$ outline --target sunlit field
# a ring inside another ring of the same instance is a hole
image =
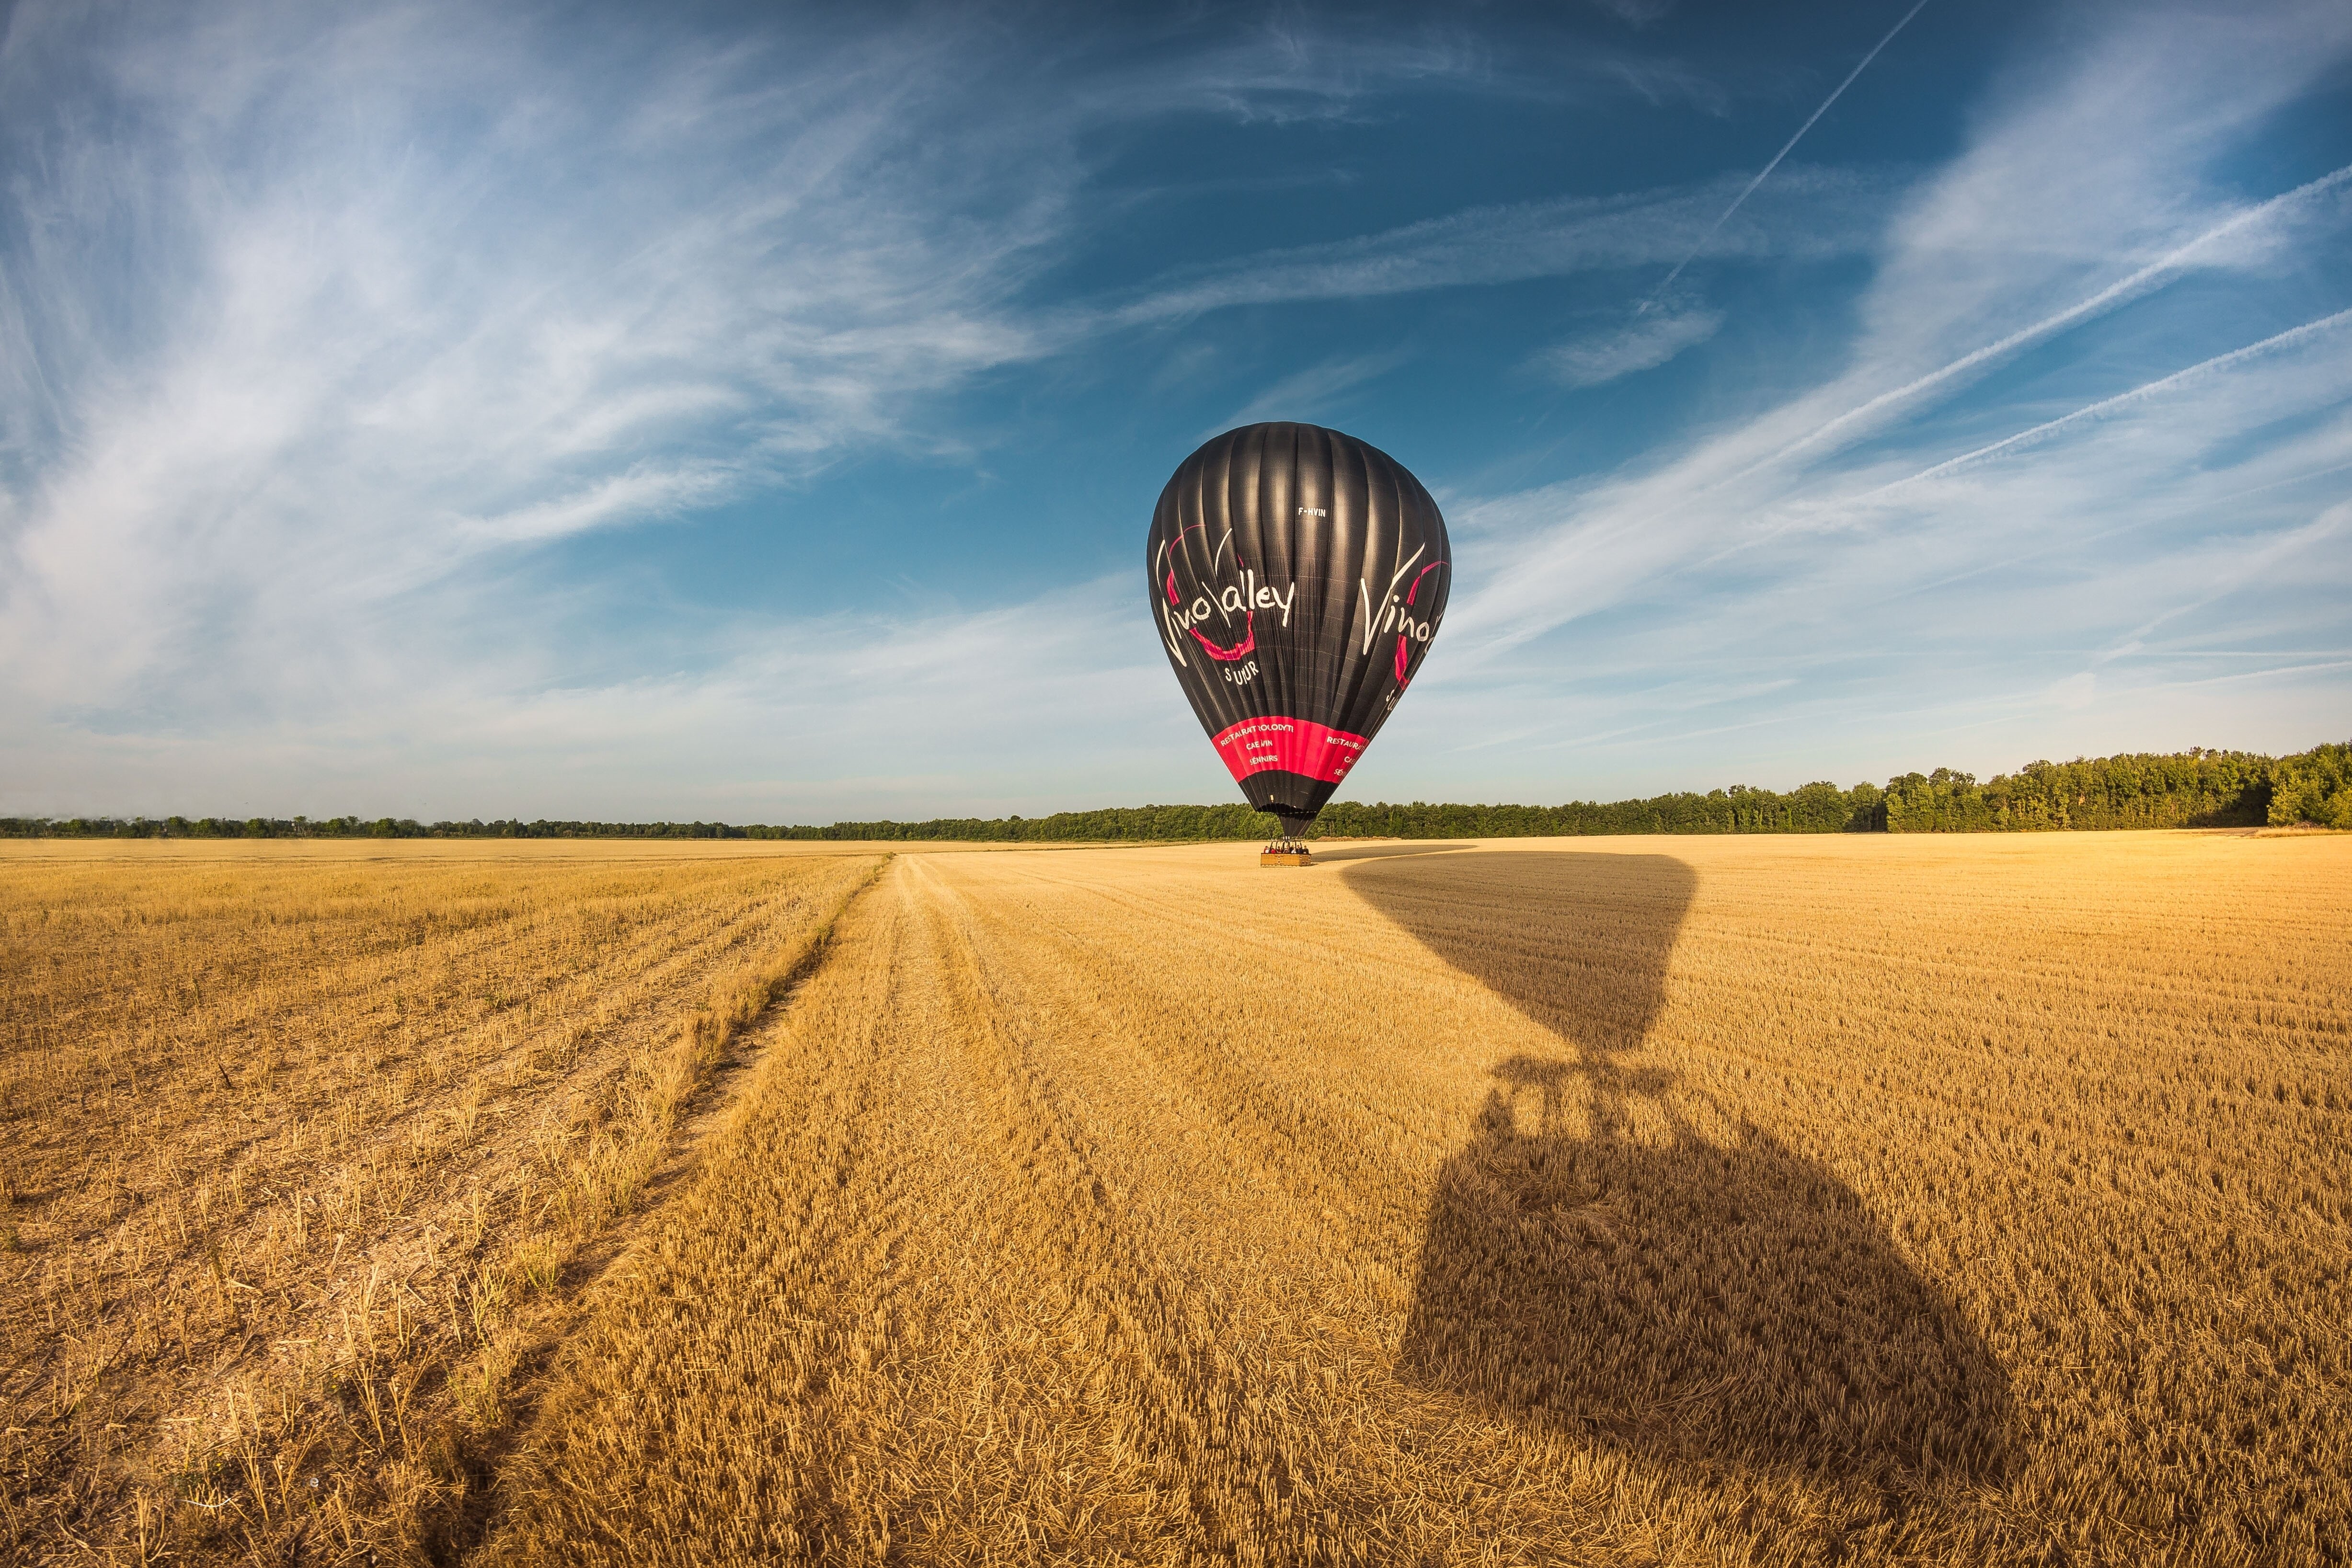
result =
[[[811,958],[831,918],[881,862],[874,856],[763,856],[639,846],[173,845],[14,845],[0,864],[0,1461],[6,1467],[0,1537],[11,1560],[152,1560],[163,1552],[271,1562],[411,1554],[459,1539],[513,1427],[516,1395],[558,1343],[572,1294],[656,1200],[696,1109],[728,1066],[736,1034]]]
[[[8,1539],[22,1558],[543,1562],[2332,1563],[2352,1554],[2352,838],[2092,834],[1326,844],[1309,869],[1261,870],[1252,845],[962,854],[203,860],[1,861],[10,1251],[0,1255]]]

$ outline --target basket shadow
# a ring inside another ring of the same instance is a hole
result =
[[[1622,1060],[1640,1048],[1665,999],[1668,959],[1697,885],[1691,869],[1669,856],[1509,852],[1351,865],[1343,875],[1372,906],[1555,1035],[1559,1051],[1501,1060],[1470,1141],[1444,1166],[1431,1202],[1398,1370],[1410,1379],[1466,1395],[1518,1420],[1577,1432],[1670,1459],[1885,1479],[1900,1472],[1988,1478],[2009,1468],[2010,1384],[1999,1364],[1948,1297],[1911,1268],[1860,1198],[1829,1170],[1736,1115],[1704,1117],[1723,1129],[1703,1137],[1684,1112],[1710,1099],[1676,1091],[1674,1074]]]

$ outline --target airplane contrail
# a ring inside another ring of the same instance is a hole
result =
[[[1924,6],[1927,0],[1918,0],[1822,103],[1757,175],[1752,178],[1691,250],[1638,307],[1635,315],[1645,314],[1727,221],[1859,75]]]
[[[2241,211],[2090,297],[1968,353],[1902,386],[1879,394],[1831,419],[1808,434],[1739,470],[1722,482],[1729,484],[1822,444],[1853,424],[2096,314],[2183,266],[2189,257],[2207,246],[2352,180],[2352,164],[2347,164],[2288,192]]]
[[[1906,477],[1893,481],[1856,497],[1837,509],[1856,506],[1912,485],[1943,476],[2064,427],[2260,356],[2308,340],[2352,322],[2352,308],[2291,328],[2272,337],[2210,359],[1939,463]]]
[[[2298,345],[2352,324],[2352,308],[2320,318],[2249,345],[2213,357],[1931,465],[1915,473],[1852,496],[1823,504],[1818,510],[1803,513],[1800,522],[1773,528],[1759,537],[1750,537],[1704,558],[1700,564],[1709,565],[1777,539],[1797,526],[1818,527],[1825,520],[1852,514],[1906,488],[1968,467],[2072,425],[2275,351]],[[2277,484],[2298,483],[2336,471],[2324,468]],[[2276,486],[2263,486],[2220,498],[2230,499]]]

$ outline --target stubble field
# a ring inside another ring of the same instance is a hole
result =
[[[9,1529],[25,1556],[171,1550],[188,1557],[587,1562],[2331,1563],[2352,1555],[2352,1157],[2350,839],[2088,833],[2006,839],[1637,840],[1327,847],[1308,871],[1261,871],[1244,846],[873,857],[340,866],[344,904],[278,870],[128,862],[5,865],[9,1253],[0,1254]],[[499,939],[448,946],[427,988],[384,938],[467,898],[508,914]],[[648,1173],[595,1197],[601,1135]],[[625,911],[578,936],[592,883]],[[174,936],[134,910],[211,910]],[[603,994],[635,998],[562,1048]],[[193,956],[202,932],[247,960]]]
[[[565,846],[514,856],[439,846],[267,845],[247,852],[186,844],[19,847],[0,863],[0,1554],[9,1561],[327,1561],[443,1554],[472,1531],[535,1374],[570,1325],[579,1286],[647,1218],[748,1023],[811,961],[834,915],[881,862],[876,856],[758,859]]]

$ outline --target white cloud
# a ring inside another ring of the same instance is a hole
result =
[[[2053,706],[2071,712],[2079,712],[2090,707],[2095,698],[2097,677],[2094,672],[2083,672],[2053,684],[2047,690],[2046,697]]]
[[[1456,604],[1453,618],[1490,647],[1505,645],[1621,601],[1640,583],[1729,544],[1759,520],[1844,490],[1888,455],[1849,458],[1859,444],[1910,421],[1909,442],[1932,446],[1939,435],[1918,418],[2018,352],[2160,288],[2191,267],[2251,266],[2292,235],[2307,243],[2340,229],[2344,214],[2331,200],[2341,174],[2256,207],[2200,199],[2197,169],[2221,150],[2184,127],[2242,123],[2287,98],[2326,61],[2307,35],[2273,29],[2268,55],[2235,46],[2202,59],[2208,71],[2150,72],[2145,31],[2173,38],[2168,59],[2198,58],[2190,42],[2141,20],[2122,30],[2076,71],[1981,129],[1977,143],[1904,204],[1887,231],[1877,277],[1861,303],[1862,329],[1843,371],[1818,387],[1655,458],[1633,473],[1493,499],[1469,510],[1474,524],[1515,534],[1507,568]],[[2045,199],[2045,173],[2055,163],[2073,180],[2100,186],[2103,199],[2074,205]],[[1986,215],[1986,231],[1966,227],[1959,214]],[[2021,228],[2009,214],[2016,207],[2034,214]],[[2143,483],[2130,480],[2117,496],[2141,494]]]
[[[632,820],[661,816],[778,821],[1035,810],[1037,801],[1102,790],[1098,803],[1129,803],[1171,789],[1188,799],[1220,799],[1228,784],[1165,671],[1135,583],[1119,579],[1076,585],[1003,607],[911,616],[855,614],[733,623],[715,633],[719,657],[703,667],[580,685],[534,682],[529,662],[491,651],[488,667],[436,663],[421,684],[385,684],[344,709],[225,719],[198,735],[150,727],[124,734],[56,716],[1,714],[0,768],[14,771],[34,752],[46,761],[39,795],[16,786],[20,810],[69,811],[443,815],[562,814]],[[468,653],[486,643],[451,628]]]
[[[170,689],[181,715],[288,696],[287,667],[344,664],[343,680],[393,650],[355,646],[352,631],[425,586],[491,568],[485,556],[618,522],[658,517],[801,476],[861,445],[926,446],[919,401],[1042,348],[1006,304],[1029,252],[1059,229],[1054,208],[1076,173],[1055,138],[1008,149],[1017,126],[938,138],[935,116],[952,116],[975,43],[944,31],[726,51],[606,35],[599,56],[573,38],[470,10],[403,10],[365,16],[268,8],[123,20],[30,7],[13,19],[0,80],[95,74],[80,95],[11,91],[5,135],[51,155],[23,160],[10,204],[25,244],[0,288],[13,383],[0,386],[0,661],[27,699],[111,708]],[[92,115],[120,128],[103,140],[83,132]]]
[[[1465,536],[1478,541],[1424,684],[1445,695],[1411,720],[1426,749],[1491,775],[1497,736],[1519,757],[1546,749],[1634,789],[1706,774],[1707,757],[1776,757],[1774,731],[1800,737],[1790,768],[1915,747],[1929,760],[2013,767],[2039,745],[2068,754],[2103,745],[2311,744],[2315,713],[2343,710],[2342,604],[2352,582],[2341,480],[2352,450],[2352,370],[2342,314],[2277,322],[2216,353],[2168,352],[2213,332],[2212,293],[2172,297],[2183,277],[2237,283],[2255,313],[2277,279],[2346,244],[2345,171],[2263,203],[2213,192],[2203,172],[2346,50],[2345,26],[2294,16],[2139,16],[2062,72],[2043,68],[1979,121],[1972,145],[1895,212],[1844,363],[1821,383],[1603,475],[1456,507]],[[2031,377],[1989,400],[1970,390],[2025,350],[2126,310],[2134,329],[2063,372],[2071,387],[2089,373],[2113,389],[2055,406]],[[1764,697],[1718,678],[1726,668],[1793,672],[1796,687]]]
[[[932,401],[1100,323],[1042,318],[1018,301],[1043,254],[1069,237],[1088,126],[1186,107],[1249,120],[1340,110],[1387,82],[1475,69],[1441,45],[1385,50],[1309,41],[1287,67],[1241,49],[1129,79],[1002,113],[1006,80],[1032,69],[1020,40],[931,15],[898,32],[761,34],[712,45],[658,31],[427,5],[349,14],[265,4],[136,18],[36,4],[13,12],[0,53],[0,137],[19,152],[0,205],[0,810],[290,809],[475,810],[507,780],[530,779],[513,808],[656,811],[719,779],[764,812],[950,808],[995,789],[1029,799],[1136,719],[1136,670],[1096,585],[1014,608],[906,616],[710,618],[679,670],[637,676],[662,647],[607,591],[541,580],[531,565],[552,542],[789,486],[851,454],[950,449]],[[1159,675],[1148,725],[1183,717]]]
[[[1314,364],[1277,380],[1225,419],[1202,434],[1202,440],[1234,427],[1272,420],[1300,421],[1325,418],[1346,393],[1384,375],[1406,362],[1408,356],[1402,350],[1328,361]]]
[[[1659,20],[1673,9],[1675,0],[1591,0],[1594,5],[1634,27],[1644,27]]]
[[[1159,322],[1238,306],[1368,298],[1673,263],[1698,246],[1709,256],[1820,258],[1863,251],[1878,234],[1894,182],[1889,172],[1788,169],[1709,237],[1708,231],[1743,180],[1733,175],[1691,187],[1606,198],[1566,198],[1474,209],[1333,244],[1283,248],[1171,277],[1114,314],[1128,325]]]
[[[4,212],[10,265],[0,277],[0,809],[659,813],[805,820],[1228,793],[1119,581],[1055,588],[1015,606],[824,618],[714,617],[698,644],[626,643],[607,588],[538,581],[548,544],[795,483],[859,453],[950,450],[930,400],[1101,335],[1242,304],[1349,299],[1672,264],[1701,237],[1738,183],[1492,208],[1188,270],[1098,307],[1043,310],[1027,290],[1080,229],[1087,127],[1180,106],[1242,120],[1347,119],[1385,74],[1475,83],[1494,65],[1441,37],[1355,53],[1313,38],[1286,64],[1240,49],[1156,74],[1096,77],[1036,115],[1001,114],[1000,41],[948,27],[721,50],[565,33],[482,10],[224,8],[121,26],[37,5],[14,12],[0,58],[0,138],[22,152]],[[1600,476],[1453,507],[1472,553],[1430,674],[1350,786],[1361,795],[1560,795],[1708,780],[1722,764],[1881,773],[1891,747],[2008,767],[2032,746],[2304,743],[2310,713],[2342,710],[2352,567],[2340,476],[2352,459],[2352,363],[2324,309],[2264,321],[2226,343],[2177,285],[2276,281],[2346,235],[2345,181],[2266,204],[2208,178],[2216,156],[2343,54],[2343,16],[2328,10],[2216,18],[2156,14],[2018,78],[1979,115],[1962,155],[1905,192],[1893,173],[1782,169],[1708,246],[1712,257],[1871,257],[1845,356],[1827,376]],[[1555,349],[1552,369],[1588,386],[1662,362],[1717,329],[1695,309]],[[1234,417],[1311,414],[1372,386],[1394,357],[1340,353],[1284,374]],[[2095,320],[2143,320],[2060,386],[2032,382],[2019,358]],[[1971,403],[1995,370],[2027,384]]]
[[[1252,122],[1349,119],[1397,82],[1532,91],[1456,32],[1386,38],[1288,31],[1138,65],[1079,62],[1048,89],[1021,39],[933,14],[898,30],[855,32],[813,18],[712,44],[661,28],[425,4],[337,13],[262,0],[156,17],[35,3],[13,11],[0,51],[0,137],[17,153],[0,207],[10,247],[0,305],[0,795],[43,809],[158,808],[174,784],[256,777],[418,780],[540,754],[568,724],[584,755],[646,725],[688,751],[684,715],[743,733],[791,735],[831,771],[867,769],[893,734],[955,735],[990,755],[967,715],[1040,711],[1095,652],[1042,643],[1017,680],[975,690],[834,668],[814,706],[783,703],[751,654],[710,655],[658,682],[586,674],[656,656],[628,616],[533,571],[551,544],[789,487],[852,455],[952,452],[935,399],[1118,326],[1102,309],[1039,310],[1024,293],[1083,221],[1073,210],[1101,126],[1181,112]],[[1518,247],[1494,277],[1650,252],[1656,239],[1610,237],[1609,204],[1487,213],[1270,267],[1390,270],[1388,287],[1429,286],[1484,246]],[[1396,362],[1376,354],[1309,366],[1261,393],[1264,407],[1311,413]],[[827,634],[882,659],[918,633],[872,617]],[[1596,52],[1568,90],[1622,96],[1624,62]],[[1790,187],[1853,207],[1853,181],[1822,175]],[[1652,96],[1697,89],[1668,70],[1633,73]],[[993,624],[986,614],[934,627],[944,647]],[[837,700],[877,718],[871,733],[829,715]],[[1236,298],[1269,282],[1215,273]],[[1743,227],[1726,248],[1767,243]]]
[[[1663,364],[1687,349],[1707,340],[1718,330],[1724,319],[1722,312],[1702,308],[1643,316],[1608,331],[1554,346],[1537,356],[1537,365],[1570,388],[1598,386]]]

